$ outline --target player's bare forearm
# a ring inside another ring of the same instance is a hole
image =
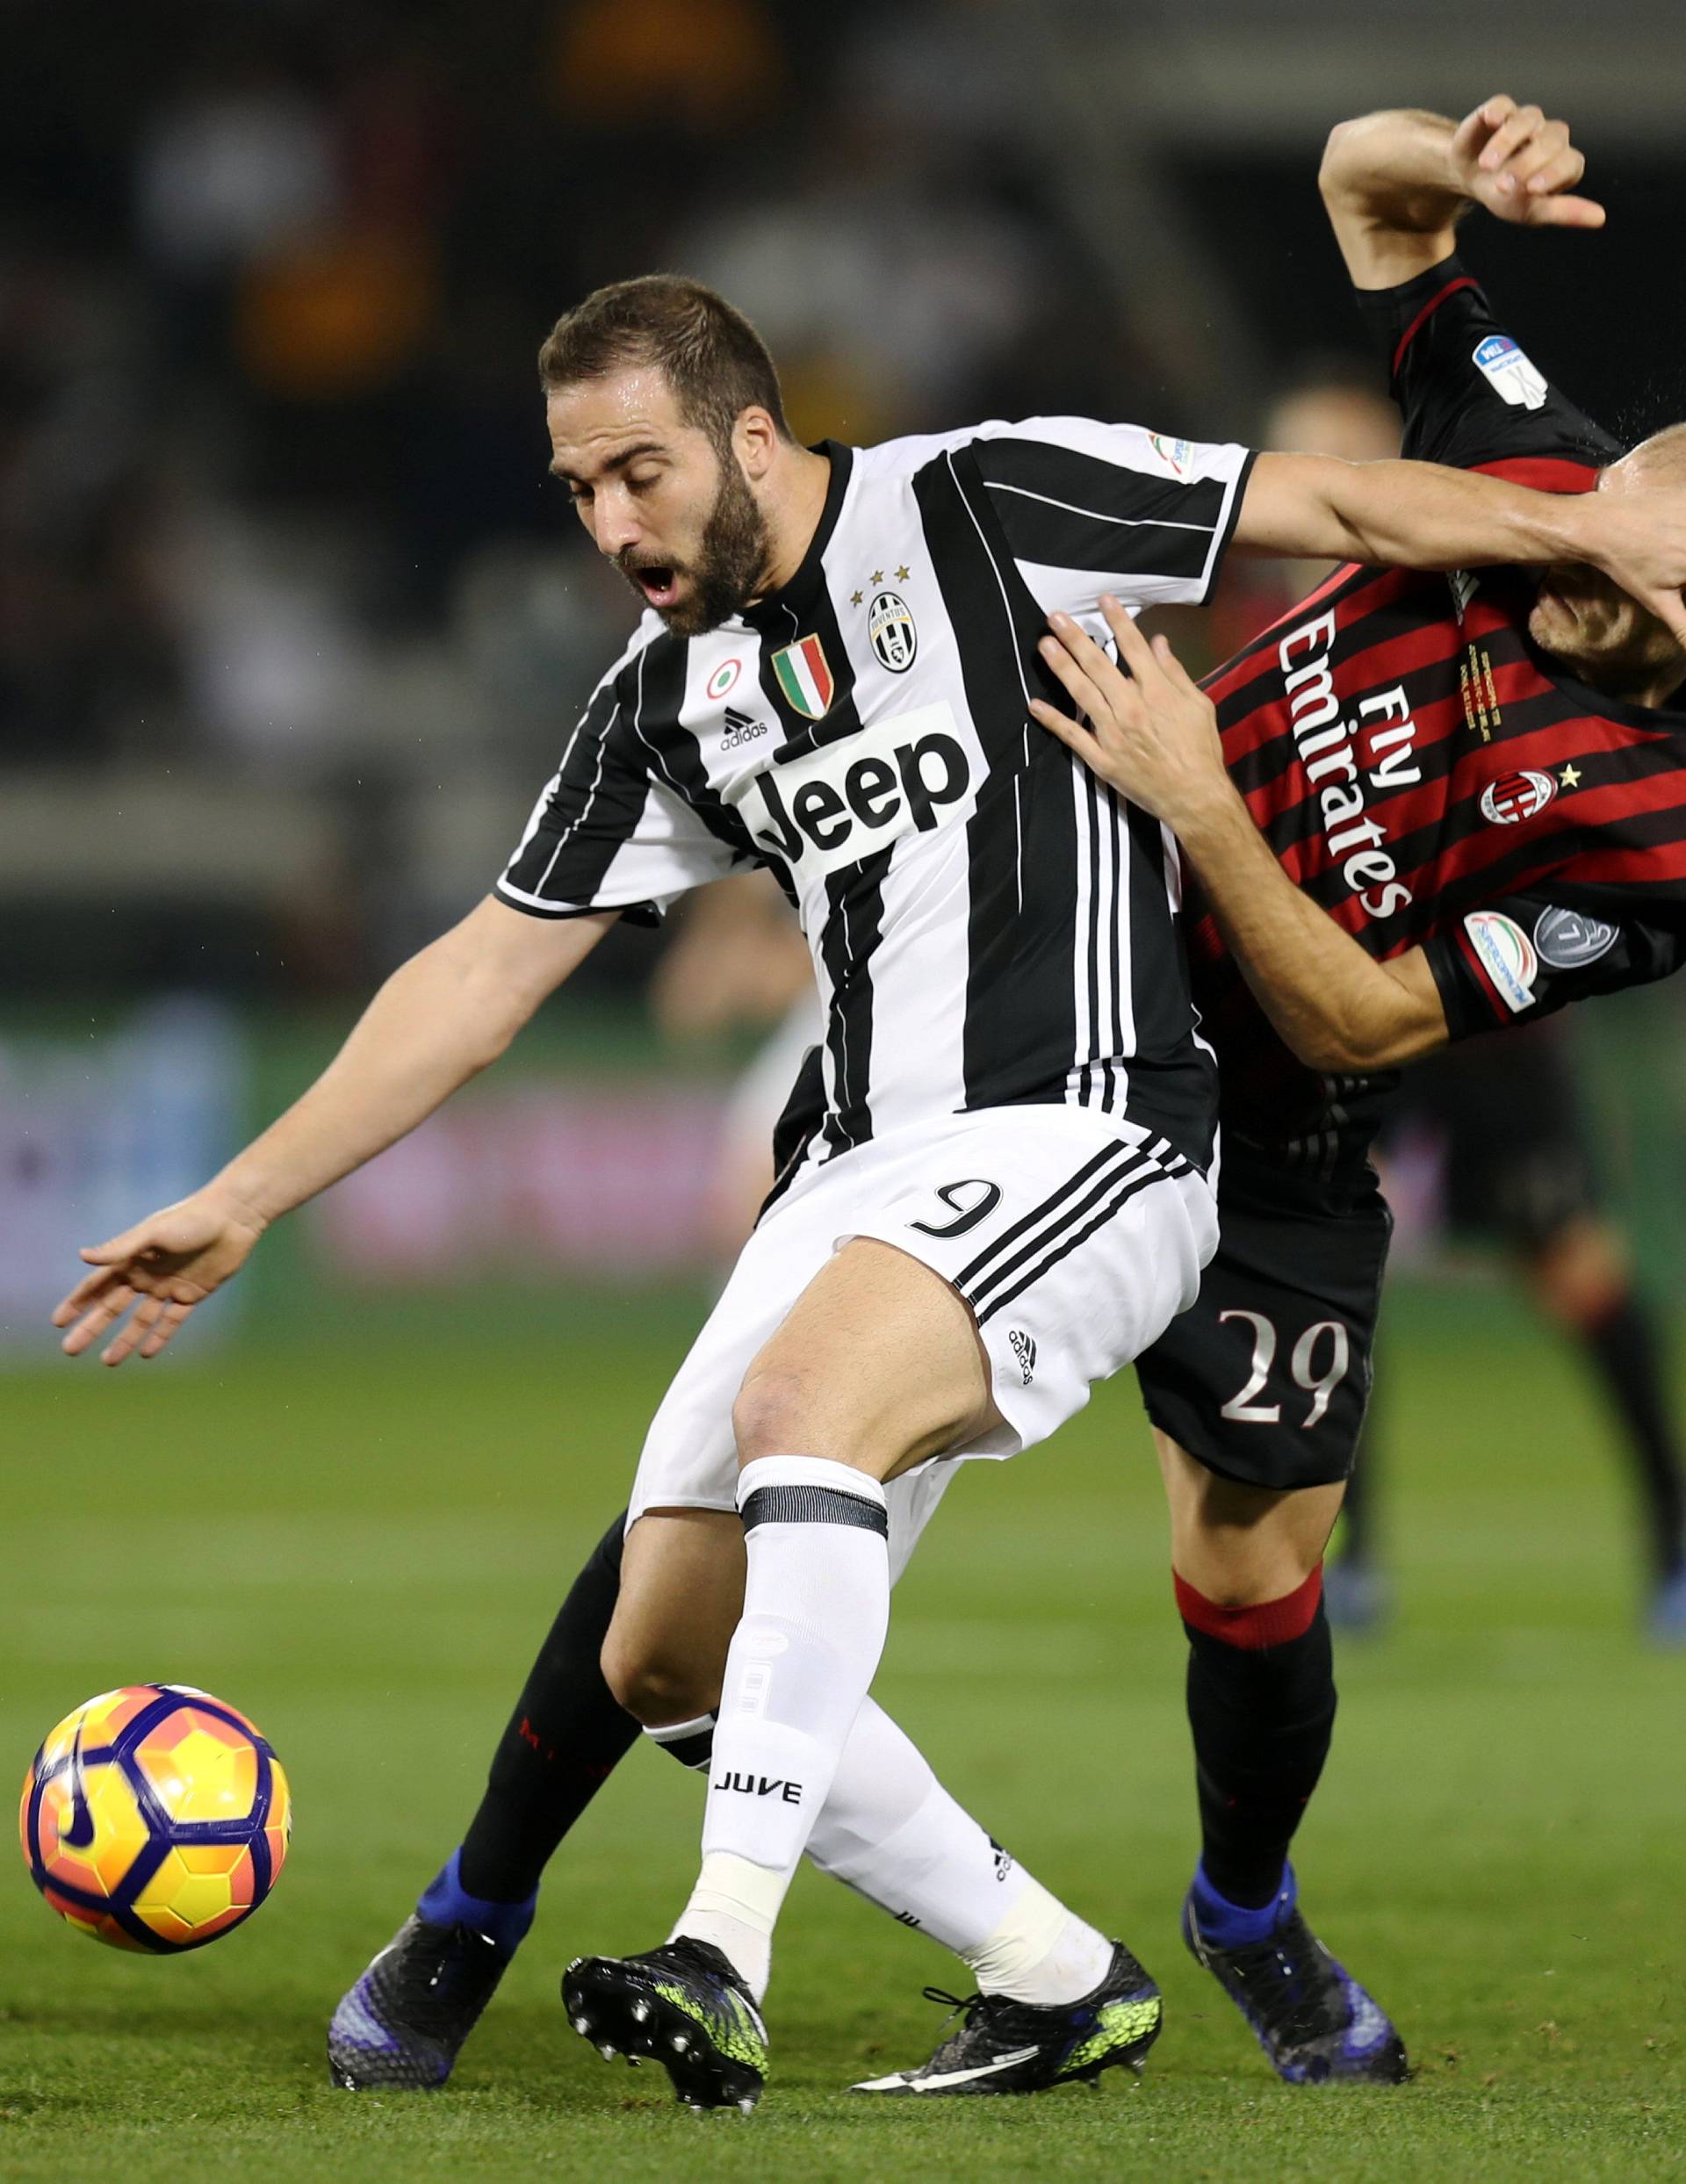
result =
[[[1442,1045],[1448,1036],[1444,1008],[1422,950],[1386,963],[1376,960],[1289,879],[1257,828],[1240,795],[1229,787],[1226,795],[1211,798],[1177,831],[1225,941],[1273,1027],[1301,1062],[1323,1072],[1361,1074],[1400,1065]]]
[[[1434,464],[1396,460],[1352,465],[1330,457],[1262,453],[1250,472],[1233,541],[1240,551],[1435,571],[1476,566],[1582,563],[1600,568],[1686,642],[1686,616],[1678,588],[1686,580],[1686,493],[1553,494]]]
[[[378,991],[332,1063],[304,1096],[222,1171],[212,1188],[265,1224],[308,1200],[413,1130],[461,1086],[501,1055],[544,998],[577,967],[614,919],[613,912],[543,925],[492,899],[398,969]]]
[[[1224,937],[1278,1033],[1303,1062],[1323,1071],[1361,1073],[1397,1064],[1440,1043],[1446,1034],[1444,1010],[1421,950],[1389,964],[1376,961],[1287,878],[1226,771],[1213,703],[1187,674],[1162,636],[1149,645],[1115,599],[1101,602],[1126,674],[1069,616],[1053,615],[1041,654],[1084,717],[1079,722],[1040,700],[1032,703],[1034,715],[1101,778],[1172,829],[1202,883]]]
[[[1416,110],[1381,111],[1338,125],[1328,139],[1318,184],[1354,285],[1369,291],[1394,286],[1414,278],[1451,255],[1458,220],[1476,205],[1515,224],[1596,228],[1604,221],[1602,205],[1574,192],[1585,169],[1584,157],[1570,141],[1567,126],[1502,93],[1484,101],[1460,122]]]
[[[1442,260],[1454,249],[1456,225],[1472,202],[1461,189],[1451,154],[1457,124],[1447,119],[1414,109],[1375,112],[1341,123],[1329,133],[1319,174],[1318,184],[1336,237],[1355,286],[1375,290],[1403,284]]]

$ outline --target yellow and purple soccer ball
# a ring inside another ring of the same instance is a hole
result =
[[[161,1954],[195,1949],[220,1937],[248,1919],[269,1894],[285,1862],[292,1806],[285,1776],[268,1742],[245,1716],[211,1695],[185,1685],[144,1684],[104,1692],[71,1712],[45,1739],[25,1777],[19,1817],[23,1851],[33,1880],[50,1906],[77,1930],[116,1948]]]

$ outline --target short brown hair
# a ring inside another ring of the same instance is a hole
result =
[[[707,431],[717,448],[724,446],[742,410],[754,405],[768,411],[782,437],[789,438],[776,370],[766,345],[748,319],[705,285],[682,277],[658,274],[601,286],[558,320],[538,353],[540,381],[547,392],[601,378],[627,366],[652,365],[661,371],[685,422]]]

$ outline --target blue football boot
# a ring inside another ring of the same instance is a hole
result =
[[[1264,1913],[1249,1913],[1224,1902],[1198,1870],[1184,1906],[1183,1935],[1192,1955],[1212,1973],[1236,2005],[1279,2076],[1292,2085],[1361,2081],[1397,2084],[1410,2075],[1402,2040],[1382,2008],[1313,1935],[1298,1909],[1293,1868],[1286,1867],[1281,1893]],[[1268,1917],[1268,1928],[1250,1938],[1245,1929],[1262,1927]]]
[[[328,2058],[332,2082],[346,2090],[435,2089],[447,2082],[460,2051],[532,1921],[537,1896],[520,1905],[497,1904],[465,1895],[458,1878],[458,1853],[454,1853],[393,1941],[371,1962],[335,2009],[328,2035]]]

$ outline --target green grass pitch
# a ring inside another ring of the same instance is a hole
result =
[[[1403,1305],[1417,1341],[1395,1357],[1401,1624],[1387,1641],[1343,1647],[1337,1753],[1299,1847],[1305,1904],[1319,1930],[1394,2010],[1419,2068],[1407,2088],[1299,2093],[1277,2085],[1228,2004],[1182,1954],[1176,1919],[1195,1837],[1157,1479],[1131,1384],[1107,1390],[1053,1448],[959,1481],[899,1597],[880,1690],[962,1798],[1048,1882],[1129,1941],[1164,1985],[1168,2024],[1144,2079],[1026,2101],[876,2105],[840,2093],[852,2079],[922,2055],[940,2017],[919,1989],[964,1979],[950,1958],[811,1873],[799,1878],[782,1926],[769,2010],[775,2072],[756,2117],[681,2116],[659,2076],[603,2065],[564,2026],[556,1978],[573,1953],[646,1946],[663,1934],[692,1874],[699,1785],[652,1752],[635,1750],[552,1869],[536,1931],[446,2094],[352,2098],[328,2087],[321,2045],[328,2010],[460,1834],[494,1737],[562,1584],[614,1508],[685,1325],[667,1309],[530,1311],[522,1325],[387,1323],[267,1351],[206,1351],[115,1375],[55,1363],[7,1376],[7,1577],[0,1596],[0,1748],[19,1779],[36,1741],[73,1703],[122,1680],[198,1682],[255,1714],[290,1769],[298,1819],[292,1862],[271,1904],[228,1941],[184,1960],[131,1960],[75,1937],[44,1909],[15,1856],[0,1892],[0,2178],[212,2179],[237,2160],[268,2180],[567,2177],[1318,2179],[1654,2178],[1686,2169],[1681,1979],[1686,1954],[1686,1662],[1638,1643],[1627,1513],[1603,1423],[1573,1367],[1501,1300],[1479,1289]]]

